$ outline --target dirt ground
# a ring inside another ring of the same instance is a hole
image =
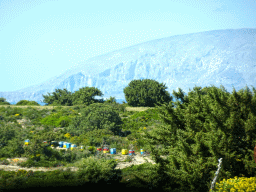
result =
[[[134,165],[142,164],[148,161],[149,162],[153,164],[155,164],[155,163],[152,159],[152,157],[144,155],[139,154],[135,154],[130,156],[132,160],[131,162],[121,162],[123,161],[129,156],[128,154],[126,155],[121,154],[121,152],[119,153],[114,154],[106,153],[105,155],[114,157],[114,159],[118,159],[119,161],[115,169],[121,169]],[[10,162],[10,165],[0,165],[0,170],[10,171],[14,171],[16,172],[19,170],[23,170],[30,171],[28,170],[37,171],[53,171],[59,169],[67,170],[66,169],[68,168],[64,167],[60,167],[52,168],[42,167],[34,168],[36,167],[27,168],[21,167],[16,164],[19,162],[25,161],[28,159],[23,157],[24,158],[10,158],[6,159]],[[70,170],[73,171],[77,171],[78,169],[78,167],[70,167]],[[165,156],[160,156],[163,157],[167,157]]]

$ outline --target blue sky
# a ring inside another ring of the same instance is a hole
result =
[[[256,28],[256,0],[188,0],[160,0],[156,1],[150,0],[129,1],[101,0],[96,1],[78,0],[0,0],[0,92],[13,91],[42,83],[52,77],[60,75],[67,70],[92,57],[98,56],[103,54],[152,40],[159,39],[170,36],[214,30],[248,28]]]

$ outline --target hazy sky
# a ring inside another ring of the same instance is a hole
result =
[[[13,91],[33,85],[39,84],[53,77],[61,74],[72,67],[89,58],[138,44],[148,41],[176,35],[224,29],[256,28],[256,0],[157,0],[135,0],[124,1],[108,0],[100,0],[96,1],[80,0],[0,0],[0,92],[5,91]]]

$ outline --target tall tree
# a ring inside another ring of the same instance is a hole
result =
[[[78,105],[82,104],[89,105],[93,103],[103,103],[103,99],[99,100],[92,98],[95,96],[103,96],[102,92],[98,89],[94,87],[84,87],[82,88],[81,88],[77,91],[74,92],[72,96],[73,105]]]
[[[171,95],[164,89],[167,89],[163,83],[159,84],[157,81],[148,79],[144,79],[142,80],[134,80],[130,82],[128,86],[124,88],[124,90],[125,98],[128,103],[128,105],[135,107],[140,106],[149,107],[153,107],[158,103],[169,103],[172,99]]]
[[[62,89],[55,89],[55,93],[54,91],[51,96],[48,92],[48,95],[43,95],[44,99],[44,100],[40,102],[43,102],[47,104],[45,105],[57,105],[68,106],[72,106],[72,93],[66,89],[60,90]]]
[[[256,92],[254,88],[254,96],[248,90],[244,92],[241,89],[237,94],[233,88],[232,94],[227,93],[221,85],[221,89],[214,87],[204,88],[202,92],[201,87],[195,87],[193,91],[189,92],[187,97],[184,98],[182,92],[177,93],[173,90],[173,94],[177,99],[180,98],[183,102],[176,101],[177,109],[173,110],[172,100],[168,105],[156,106],[164,125],[157,127],[149,133],[145,131],[145,138],[152,152],[152,156],[157,164],[150,169],[156,174],[150,174],[153,185],[165,188],[171,191],[204,191],[209,190],[217,168],[219,158],[223,158],[220,172],[218,180],[228,179],[243,174],[247,177],[255,176],[255,163],[253,159],[253,149],[256,142],[256,115],[255,111],[256,107]],[[159,155],[167,155],[166,160]],[[160,144],[161,148],[157,148]]]

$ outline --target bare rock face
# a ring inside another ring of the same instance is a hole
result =
[[[83,87],[96,87],[103,92],[103,98],[116,97],[117,101],[125,99],[123,90],[133,79],[152,79],[166,84],[168,92],[172,95],[172,91],[180,88],[186,93],[195,86],[199,86],[204,87],[213,85],[218,87],[222,84],[227,91],[231,93],[234,85],[236,91],[245,88],[246,84],[251,90],[251,85],[254,86],[256,81],[256,29],[237,29],[233,30],[219,30],[175,36],[151,41],[116,51],[100,56],[92,58],[59,76],[51,79],[42,84],[11,92],[0,92],[0,97],[4,97],[10,103],[15,103],[23,99],[28,100],[33,100],[42,105],[43,95],[54,92],[57,89],[66,89],[73,92]]]

